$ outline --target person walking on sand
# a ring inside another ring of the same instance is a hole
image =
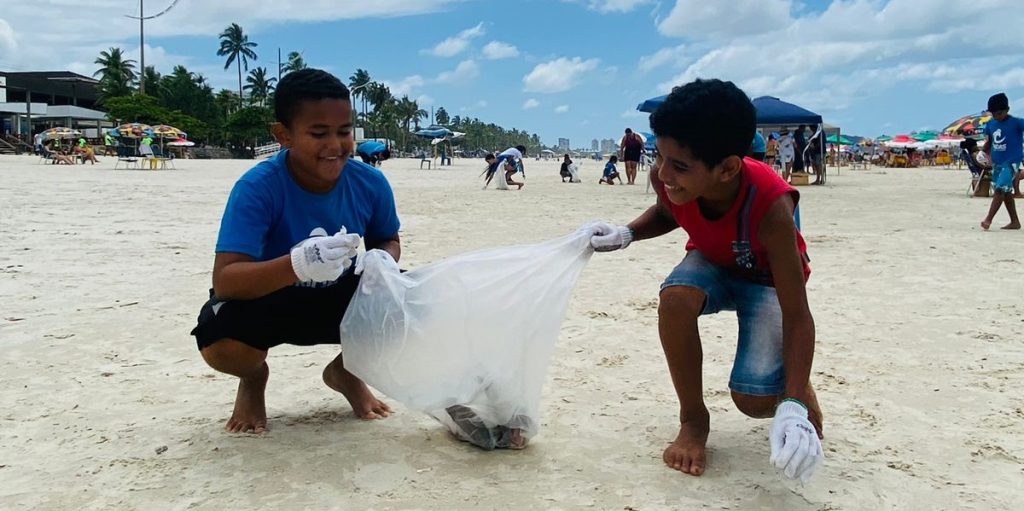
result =
[[[228,198],[217,239],[210,298],[200,310],[197,326],[192,331],[203,360],[213,369],[240,378],[233,411],[226,425],[226,431],[262,433],[268,428],[264,393],[269,376],[268,351],[283,343],[298,345],[340,345],[339,324],[360,280],[350,269],[361,239],[368,251],[384,251],[397,273],[400,254],[399,221],[391,188],[380,170],[353,159],[352,113],[349,90],[335,77],[324,71],[311,68],[289,73],[278,83],[274,100],[273,134],[283,148],[277,155],[256,165],[238,179]],[[338,354],[324,369],[322,375],[325,385],[345,396],[357,416],[366,420],[387,417],[392,409],[375,397],[365,383],[344,368],[342,354]]]
[[[638,167],[644,147],[644,141],[638,134],[633,132],[630,128],[626,128],[625,133],[621,140],[619,145],[620,159],[625,162],[625,171],[627,175],[627,184],[631,185],[635,184],[638,171]]]
[[[657,237],[682,227],[689,237],[684,257],[662,284],[658,317],[659,333],[671,376],[680,404],[680,433],[662,455],[666,466],[698,477],[705,472],[710,415],[703,398],[702,347],[697,318],[724,310],[736,310],[740,330],[729,383],[733,402],[740,411],[753,418],[773,418],[769,433],[770,463],[787,477],[807,482],[823,461],[821,411],[810,380],[815,344],[815,327],[808,304],[806,282],[810,274],[806,245],[793,220],[800,194],[765,164],[746,157],[755,127],[755,109],[747,95],[730,81],[698,80],[675,88],[650,118],[660,159],[650,177],[657,193],[656,203],[624,227],[602,222],[583,226],[593,234],[591,245],[600,252],[626,249],[633,241]]]
[[[988,230],[1001,206],[1005,205],[1011,221],[1001,229],[1017,230],[1022,227],[1016,210],[1015,196],[1020,196],[1019,185],[1021,177],[1021,163],[1024,158],[1022,147],[1024,143],[1024,119],[1009,115],[1009,100],[1003,92],[989,98],[987,107],[993,118],[984,127],[986,140],[982,149],[992,164],[992,183],[994,195],[987,215],[980,225],[983,229]]]

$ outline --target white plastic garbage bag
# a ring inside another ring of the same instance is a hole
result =
[[[458,255],[406,273],[398,273],[389,255],[373,250],[361,257],[362,279],[341,323],[341,341],[346,369],[389,396],[414,409],[429,413],[460,438],[483,448],[520,448],[537,433],[540,396],[550,359],[573,287],[594,250],[589,246],[592,234],[584,230],[542,244],[491,249]]]
[[[570,182],[575,183],[580,183],[581,181],[578,170],[578,166],[574,163],[569,165],[567,169],[570,173]]]

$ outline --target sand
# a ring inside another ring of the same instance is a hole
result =
[[[1024,482],[1024,285],[1024,232],[982,232],[978,226],[989,201],[965,197],[969,173],[954,169],[882,169],[833,172],[826,187],[803,187],[803,222],[814,270],[808,289],[818,340],[813,376],[826,418],[826,467],[808,487],[785,482],[768,465],[767,420],[748,419],[733,408],[726,388],[735,342],[735,315],[725,314],[703,320],[706,397],[713,418],[707,474],[699,479],[664,468],[660,453],[676,433],[678,407],[657,337],[657,286],[682,255],[685,238],[681,231],[613,253],[596,255],[585,270],[570,305],[545,388],[541,432],[525,451],[485,453],[452,439],[437,422],[392,402],[399,413],[380,422],[355,419],[346,401],[321,384],[320,372],[336,353],[336,347],[284,347],[271,351],[267,399],[271,430],[263,436],[225,434],[237,381],[205,366],[188,334],[209,287],[215,237],[228,190],[252,161],[179,161],[177,171],[114,171],[112,157],[95,166],[43,166],[32,157],[0,157],[0,489],[1,509],[685,509],[1008,509],[1018,506]],[[560,184],[557,162],[527,162],[527,186],[521,191],[480,190],[478,161],[457,161],[453,169],[420,171],[417,159],[386,162],[402,220],[403,266],[413,267],[472,249],[546,240],[569,232],[588,219],[628,222],[654,200],[641,186],[598,186],[601,162],[582,163],[583,184]]]

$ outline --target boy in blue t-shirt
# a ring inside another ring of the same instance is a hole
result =
[[[618,178],[619,184],[623,184],[621,178],[616,168],[616,164],[618,159],[616,155],[611,155],[605,166],[602,177],[599,181],[599,184],[605,184],[614,185],[614,179]]]
[[[278,84],[274,101],[275,120],[272,131],[284,150],[245,173],[236,183],[228,199],[218,235],[210,300],[201,309],[197,326],[192,331],[204,360],[214,369],[240,378],[234,409],[226,427],[229,432],[264,432],[267,427],[264,391],[270,373],[266,361],[268,349],[283,343],[299,345],[340,344],[339,325],[359,281],[350,268],[361,238],[367,250],[380,249],[391,256],[397,273],[400,254],[399,223],[391,188],[381,171],[350,158],[354,150],[350,92],[337,78],[321,70],[307,69],[287,74]],[[387,417],[391,409],[372,395],[366,384],[344,369],[341,353],[323,369],[323,380],[330,388],[345,395],[356,415],[367,420]]]
[[[988,230],[1000,208],[1004,203],[1011,222],[1001,229],[1021,229],[1015,205],[1015,196],[1020,197],[1019,183],[1021,178],[1020,169],[1024,153],[1024,119],[1009,116],[1009,105],[1007,95],[1000,93],[988,98],[988,110],[993,117],[985,126],[986,139],[983,150],[988,156],[992,164],[992,182],[994,194],[987,217],[980,223],[983,229]]]

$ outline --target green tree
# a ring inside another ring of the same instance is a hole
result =
[[[238,110],[230,115],[225,127],[230,134],[229,139],[235,143],[248,144],[254,147],[271,138],[270,127],[274,120],[272,112],[268,108],[261,106],[250,106]]]
[[[144,88],[147,92],[147,94],[158,97],[161,96],[160,84],[162,76],[155,68],[154,66],[146,66],[142,74],[141,80],[144,84]]]
[[[220,47],[217,52],[218,56],[227,57],[224,68],[226,71],[232,63],[236,63],[238,71],[238,88],[240,101],[243,94],[242,89],[242,66],[247,72],[249,59],[256,60],[257,56],[253,49],[257,46],[257,43],[249,41],[248,36],[244,34],[242,29],[237,23],[233,23],[219,34],[220,40]]]
[[[247,85],[244,86],[244,90],[248,91],[250,95],[250,99],[252,103],[259,103],[260,106],[265,106],[268,98],[275,87],[276,78],[267,76],[267,69],[263,67],[257,67],[250,72],[246,79]]]
[[[288,54],[286,62],[282,66],[281,73],[283,74],[304,69],[308,67],[302,56],[302,54],[298,52],[293,51]]]
[[[372,80],[367,70],[361,69],[357,69],[355,73],[349,78],[349,87],[354,97],[362,100],[362,107],[361,111],[365,124],[365,119],[367,110],[366,105],[366,99],[367,89]]]
[[[450,120],[449,115],[443,107],[439,107],[435,113],[435,120],[436,124],[444,126],[448,124]]]
[[[149,124],[168,124],[176,127],[188,133],[191,138],[198,140],[207,140],[209,133],[209,128],[207,124],[200,120],[176,110],[170,110],[160,105],[157,98],[144,94],[111,98],[105,103],[108,118],[114,122],[137,122]]]
[[[94,63],[102,67],[93,73],[93,77],[99,76],[99,101],[104,104],[108,98],[126,96],[132,93],[132,82],[136,79],[135,66],[135,61],[125,58],[122,49],[113,47],[108,50],[102,51]]]

